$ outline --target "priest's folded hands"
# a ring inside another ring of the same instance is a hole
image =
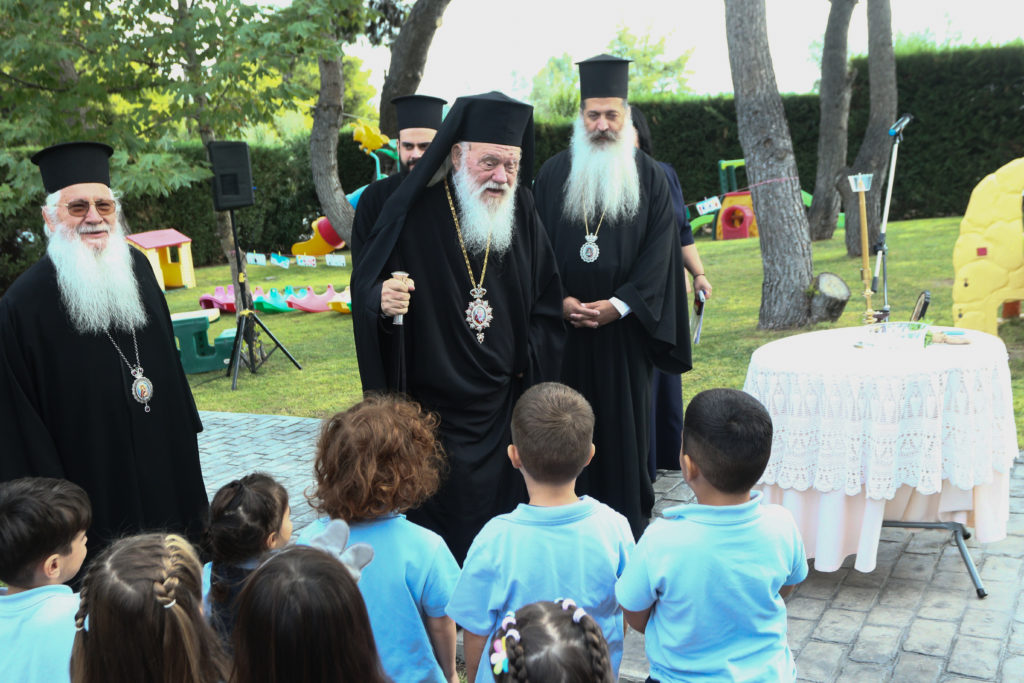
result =
[[[609,300],[603,300],[587,303],[580,302],[577,298],[569,296],[563,299],[563,316],[576,328],[597,328],[619,319],[621,315]]]
[[[411,298],[411,292],[415,291],[414,279],[407,277],[401,279],[393,277],[382,282],[380,308],[382,314],[388,316],[403,315],[408,312]]]

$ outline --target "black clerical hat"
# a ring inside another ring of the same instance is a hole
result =
[[[110,186],[109,159],[113,152],[113,148],[103,143],[93,142],[67,142],[48,147],[31,156],[31,161],[39,167],[46,193],[53,193],[73,184],[86,183],[99,183]]]
[[[577,63],[580,74],[580,81],[581,99],[613,97],[628,98],[628,69],[630,60],[606,54],[602,54]]]
[[[447,101],[436,97],[415,94],[392,98],[391,103],[396,107],[396,116],[399,130],[410,128],[426,128],[436,130],[440,127],[442,120],[442,110]]]
[[[519,184],[529,188],[532,182],[534,136],[532,106],[496,91],[482,94],[457,98],[441,125],[428,150],[412,170],[409,177],[393,198],[400,193],[412,196],[420,191],[445,164],[451,153],[452,145],[462,141],[516,146],[521,148]]]

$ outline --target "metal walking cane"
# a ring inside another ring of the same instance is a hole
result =
[[[887,182],[887,189],[882,220],[880,228],[879,240],[876,246],[876,262],[870,289],[877,294],[878,290],[879,278],[881,272],[883,300],[883,305],[880,311],[874,312],[878,322],[885,322],[889,319],[890,309],[887,293],[887,269],[886,256],[887,252],[886,235],[887,225],[894,179],[894,175],[899,145],[902,141],[904,128],[914,119],[910,113],[904,115],[891,126],[888,132],[894,139]]]

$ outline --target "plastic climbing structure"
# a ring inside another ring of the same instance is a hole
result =
[[[953,320],[955,326],[997,334],[999,308],[1005,316],[1019,315],[1020,301],[1024,299],[1024,213],[1021,208],[1024,197],[1024,158],[1018,158],[985,177],[973,190],[960,227],[960,234],[953,251],[955,278],[953,290]]]

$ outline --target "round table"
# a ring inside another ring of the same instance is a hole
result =
[[[1009,509],[1009,474],[1017,449],[1007,351],[999,337],[963,329],[968,345],[933,344],[924,348],[904,349],[862,345],[870,340],[866,326],[803,333],[771,342],[753,352],[743,389],[763,402],[773,419],[774,432],[771,459],[760,482],[766,501],[783,504],[792,511],[803,533],[808,554],[820,571],[835,571],[849,554],[857,554],[855,569],[873,571],[882,520],[953,521],[974,527],[979,541],[990,542],[1005,538]]]

